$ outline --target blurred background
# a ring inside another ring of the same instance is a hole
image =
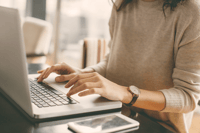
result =
[[[55,63],[64,62],[77,67],[80,67],[81,62],[80,41],[86,38],[103,38],[107,40],[110,39],[108,23],[111,12],[112,4],[110,0],[0,0],[0,6],[10,7],[18,9],[23,22],[27,17],[31,17],[46,21],[52,24],[52,32],[50,44],[48,50],[46,57],[45,63],[52,65]]]
[[[85,38],[100,39],[110,40],[108,22],[110,17],[112,6],[111,0],[0,0],[0,6],[9,7],[18,9],[21,17],[23,33],[26,50],[27,59],[30,58],[29,63],[45,63],[49,65],[52,65],[56,63],[65,62],[70,65],[77,67],[82,68],[82,64],[83,58],[82,53],[83,49],[83,41]],[[199,129],[200,107],[198,107],[195,112],[191,129],[190,130],[191,133],[199,133]],[[92,50],[89,51],[95,52],[95,48],[91,46]],[[91,60],[96,63],[96,57],[94,57],[94,61],[92,58]],[[90,39],[91,42],[98,42]],[[105,48],[102,47],[105,55]],[[92,57],[92,54],[87,55]],[[94,54],[95,56],[98,54]]]

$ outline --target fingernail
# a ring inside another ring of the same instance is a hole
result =
[[[68,88],[68,82],[65,86],[65,88]]]

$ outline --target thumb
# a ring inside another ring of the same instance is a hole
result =
[[[57,76],[55,79],[56,82],[62,82],[67,81],[71,79],[77,75],[74,74],[68,74],[70,75],[65,75]]]
[[[79,71],[82,73],[90,73],[95,72],[95,70],[91,68],[86,68]]]

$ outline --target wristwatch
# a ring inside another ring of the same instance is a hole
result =
[[[125,105],[129,107],[133,105],[136,101],[140,94],[140,89],[135,86],[130,86],[128,89],[128,90],[132,95],[132,99],[130,103],[126,104]]]

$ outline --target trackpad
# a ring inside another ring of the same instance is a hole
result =
[[[55,79],[57,76],[61,76],[60,75],[53,73],[52,72],[46,80],[45,78],[43,82],[55,89],[65,94],[69,93],[68,92],[72,87],[72,86],[68,88],[65,88],[65,86],[67,82],[63,82],[59,83],[55,81]]]

